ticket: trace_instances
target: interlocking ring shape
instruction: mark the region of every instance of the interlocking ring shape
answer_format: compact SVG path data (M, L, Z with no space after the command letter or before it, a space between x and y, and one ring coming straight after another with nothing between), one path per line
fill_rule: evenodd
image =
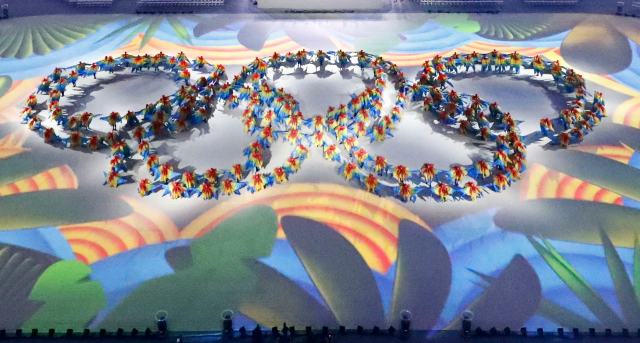
M252 193L285 182L300 169L313 147L320 149L324 158L337 163L337 171L350 183L382 196L392 196L402 201L432 198L438 200L474 200L489 191L501 192L518 179L525 170L527 146L512 115L501 110L499 104L481 99L478 95L460 94L450 85L449 76L471 72L517 74L530 69L536 78L550 73L559 89L569 101L557 118L541 118L539 130L531 135L533 141L545 138L552 144L566 146L580 142L607 113L601 92L587 93L582 75L539 56L527 57L515 52L506 55L495 50L489 53L452 54L446 57L436 56L424 62L414 81L409 81L397 65L378 56L362 52L308 52L303 50L282 55L275 53L269 58L257 58L229 80L222 65L213 65L200 56L191 62L182 52L176 56L156 55L108 57L93 64L82 63L68 68L57 68L41 82L36 92L29 97L21 116L30 129L39 133L47 143L75 149L99 150L111 148L111 155L105 183L113 188L135 180L129 169L141 160L146 166L149 176L137 180L139 193L144 196L158 192L177 198L197 196L206 199L239 194L245 189ZM358 141L362 136L373 141L383 141L390 136L409 104L418 104L435 118L436 125L445 125L463 135L490 143L492 159L477 159L471 165L455 164L441 170L428 161L416 170L394 163L381 156L371 156ZM245 160L227 169L211 168L201 172L177 171L170 163L162 163L153 145L177 133L206 123L219 107L243 109L242 120L245 131L256 139L244 149ZM132 74L151 69L170 73L180 86L178 92L147 105L144 109L120 114L67 113L60 100L69 84L75 86L79 77L95 77L99 73L123 72L129 68ZM293 96L274 86L271 74L284 68L305 68L309 66L322 70L331 64L342 70L367 70L373 75L370 86L346 103L330 108L325 115L305 117ZM292 149L284 165L265 170L265 153L278 139L289 142ZM94 117L107 121L114 130L102 134L89 126ZM388 87L393 87L395 98L390 111L385 111L382 95ZM195 71L209 74L194 80L190 76Z

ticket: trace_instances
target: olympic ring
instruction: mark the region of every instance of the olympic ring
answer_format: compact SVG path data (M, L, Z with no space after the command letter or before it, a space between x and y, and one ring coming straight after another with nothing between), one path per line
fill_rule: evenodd
M133 176L125 174L138 158L145 164L151 177L138 180L138 191L143 196L160 191L174 198L198 196L204 199L217 198L221 195L240 194L245 187L252 193L287 181L308 157L312 145L321 148L324 158L339 163L338 170L346 179L373 193L392 196L403 201L431 198L441 201L452 199L474 200L489 190L498 192L508 188L525 170L527 145L512 114L502 111L497 103L490 103L476 95L458 94L448 80L451 75L465 73L479 65L482 73L519 74L521 70L533 70L535 76L552 75L556 85L572 100L556 119L540 119L540 130L526 137L528 142L547 138L551 144L567 145L580 142L606 114L602 93L596 91L589 100L582 76L556 62L551 63L538 56L524 57L516 52L506 55L496 51L486 54L453 54L447 57L436 56L424 63L415 82L409 82L398 66L380 57L363 52L309 52L302 50L282 56L276 53L268 59L257 58L229 82L223 65L212 65L200 57L191 62L182 52L176 56L157 55L108 57L89 66L85 63L63 69L57 68L44 79L21 113L24 124L41 135L46 143L93 150L111 147L110 166L105 183L113 187L132 181ZM372 156L359 144L358 139L367 136L372 141L383 141L391 135L406 106L417 104L436 117L437 122L472 138L494 143L493 160L477 160L471 165L454 164L447 169L438 169L428 161L416 170L390 163L384 156ZM242 120L245 132L258 138L243 150L246 160L227 169L211 168L201 173L189 171L176 172L170 164L162 164L151 145L176 133L205 123L212 117L218 106L243 109ZM151 69L169 72L182 87L173 95L166 96L138 111L128 111L123 118L116 112L104 115L66 113L59 101L69 83L75 86L79 77L96 77L96 73L121 71L129 67L133 73ZM371 69L373 86L354 96L349 103L329 108L325 116L305 117L293 96L274 86L270 75L284 67L308 68L309 64L320 70L331 64L344 71L350 68ZM285 164L263 172L265 152L279 139L287 140L293 148ZM390 82L397 96L388 114L383 109L382 96ZM94 117L107 121L113 130L104 136L89 127ZM192 83L191 71L210 72ZM129 144L136 142L137 152L132 152ZM56 125L46 127L46 117ZM43 102L40 93L48 95Z

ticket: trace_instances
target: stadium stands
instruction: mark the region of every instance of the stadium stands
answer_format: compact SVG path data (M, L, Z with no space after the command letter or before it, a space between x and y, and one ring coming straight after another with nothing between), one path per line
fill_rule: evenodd
M113 0L67 0L68 3L78 6L110 6L113 4Z
M504 0L415 0L428 11L451 11L474 12L496 12L501 10Z
M303 1L297 0L258 0L257 2L258 8L265 10L278 10L301 11L328 11L375 10L379 10L384 8L390 4L390 0L352 0L348 1L340 0L307 0Z
M225 1L223 0L138 0L137 4L140 6L168 6L172 7L189 6L215 6L224 5Z
M577 0L524 0L522 1L526 4L541 5L558 5L562 6L571 5L577 5L579 1Z

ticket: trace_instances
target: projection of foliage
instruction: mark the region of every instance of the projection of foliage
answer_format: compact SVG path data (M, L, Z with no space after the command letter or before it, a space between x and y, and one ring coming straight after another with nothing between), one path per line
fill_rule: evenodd
M34 55L45 55L53 51L64 47L88 36L96 31L106 19L102 16L74 16L72 21L68 16L54 16L40 16L35 20L31 17L18 18L0 22L0 57L9 58L24 58Z
M184 268L176 270L175 274L152 280L144 284L131 293L120 305L111 312L106 320L99 325L109 328L121 327L126 328L153 326L153 314L159 310L166 310L169 314L169 319L172 330L212 330L219 324L219 315L226 309L236 309L257 285L257 277L252 268L258 258L265 257L271 253L277 229L276 215L270 207L260 206L242 211L221 223L213 230L191 244L190 255L184 252L170 255L175 259L186 259L186 261L171 261L171 266Z
M506 13L499 16L488 14L475 14L471 15L471 19L476 20L481 27L477 33L480 36L496 40L515 41L531 39L549 36L571 29L579 20L579 18L565 15L552 14L548 14L544 16L523 16L519 14L508 14Z
M36 282L28 299L42 304L41 308L22 326L32 328L43 328L55 327L60 329L67 328L78 330L86 327L91 320L106 304L106 299L102 287L98 282L90 280L91 268L83 263L76 261L59 261L46 269Z
M176 36L186 43L191 44L191 33L182 22L183 18L180 16L153 16L149 17L137 17L130 20L128 22L117 29L110 32L96 42L99 43L107 39L123 34L127 34L122 42L128 42L135 34L143 33L143 37L138 48L142 48L153 38L164 21L168 22Z
M601 229L600 236L605 256L617 299L621 309L622 317L614 311L595 289L589 284L578 270L565 258L559 253L551 243L543 239L542 243L534 238L528 237L531 243L548 265L556 274L583 303L596 318L601 326L612 327L637 327L640 323L640 243L636 235L634 242L634 259L632 277L629 276L617 250L606 232ZM545 306L540 313L557 323L567 323L569 319L575 319L571 324L582 323L592 323L581 314L565 308L545 299Z
M29 294L34 286L39 277L47 267L57 261L55 257L32 250L10 245L0 244L0 308L10 310L10 315L6 315L0 316L0 327L7 329L13 329L20 328L23 322L32 316L40 308L41 304L33 299L29 299Z

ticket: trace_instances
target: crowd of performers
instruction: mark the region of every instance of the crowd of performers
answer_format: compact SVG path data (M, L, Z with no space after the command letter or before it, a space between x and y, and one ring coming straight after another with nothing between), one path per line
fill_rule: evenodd
M495 51L488 53L453 54L445 57L437 56L424 62L414 82L408 81L398 66L380 57L363 52L309 52L303 50L254 60L229 80L223 65L212 65L200 56L192 61L182 53L172 57L163 54L136 56L125 53L118 57L106 56L103 60L90 64L82 63L65 69L57 68L41 82L36 93L30 96L21 115L29 128L40 133L45 142L72 148L96 150L111 148L111 155L105 183L112 187L133 181L128 169L140 159L146 166L150 177L137 180L139 193L143 196L158 192L177 198L198 196L206 200L239 193L244 188L253 193L286 181L298 171L314 146L320 149L325 159L336 162L338 171L351 183L378 195L391 196L403 201L431 198L441 201L456 199L474 200L490 190L502 191L519 178L526 165L526 147L513 116L501 110L497 103L485 101L477 95L458 94L448 79L453 74L479 71L483 73L519 73L524 69L533 70L536 76L551 75L559 88L570 100L558 117L541 119L538 135L563 146L579 142L605 115L604 100L599 92L588 98L583 78L574 71L538 56L527 57L515 52L508 54ZM439 122L475 139L491 142L491 159L474 161L471 165L455 164L440 170L434 164L426 162L417 169L394 163L383 156L370 155L360 143L361 136L373 141L383 141L391 136L407 105L417 102ZM162 163L152 146L153 142L169 138L176 133L208 121L219 105L228 108L241 108L244 130L256 139L244 149L245 160L227 169L211 168L201 173L177 170L169 163ZM175 94L166 96L138 111L121 114L66 113L60 101L70 83L74 88L79 77L95 77L98 72L123 72L127 70L135 73L147 70L164 71L172 74L180 86ZM282 89L274 88L269 72L287 68L305 68L312 66L321 70L328 65L335 65L341 70L359 68L371 75L373 85L352 96L348 103L329 108L326 114L309 117L304 116L297 101ZM293 147L284 165L265 170L265 153L276 140L287 140ZM396 99L389 113L383 111L382 93L390 86L395 89ZM91 123L95 117L107 121L113 130L105 134L92 130ZM194 69L206 75L192 80L191 73Z

